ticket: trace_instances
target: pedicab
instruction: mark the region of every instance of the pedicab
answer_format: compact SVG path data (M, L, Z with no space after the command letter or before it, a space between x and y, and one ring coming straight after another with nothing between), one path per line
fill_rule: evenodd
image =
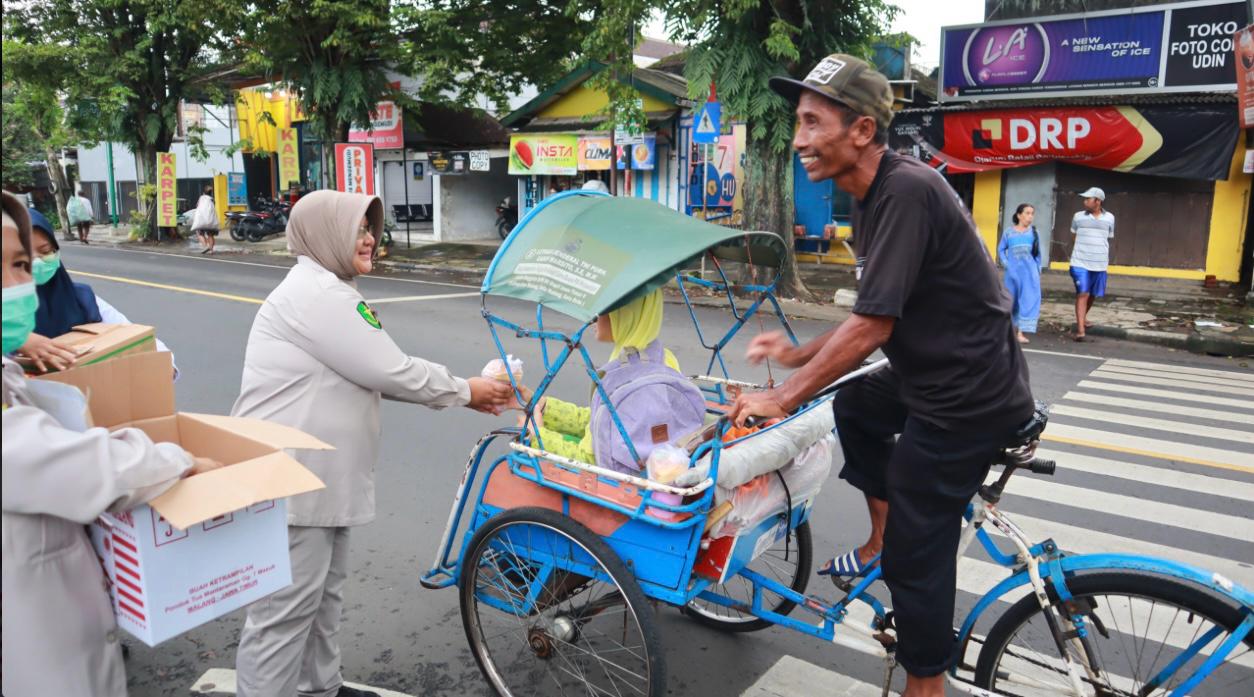
M777 625L880 658L885 664L885 695L894 669L895 632L891 612L869 590L882 574L878 565L863 577L836 584L845 594L835 603L805 592L813 561L809 514L832 465L834 421L830 401L838 388L885 366L885 361L872 362L833 384L786 418L742 431L729 424L724 412L741 391L768 387L734 379L722 354L742 328L765 308L794 336L774 294L786 248L779 236L720 227L676 213L653 202L579 190L550 197L526 215L505 240L484 278L481 310L503 364L509 361L503 338L538 341L545 374L529 395L512 372L507 375L526 417L521 428L500 428L484 436L472 450L431 568L419 580L426 589L457 587L463 625L472 653L488 684L498 695L663 695L667 692L664 653L654 605L671 605L701 624L727 632L749 632ZM1219 668L1237 645L1254 645L1254 595L1218 576L1173 562L1130 555L1068 555L1050 539L1033 544L996 506L1009 477L1018 470L1051 475L1055 464L1034 457L1047 416L1039 412L1000 453L1001 477L983 487L968 508L960 553L977 540L1008 576L983 596L956 633L963 651L976 649L978 666L964 660L949 673L950 684L970 694L1160 694L1185 694ZM641 456L635 473L546 451L536 421L537 405L567 363L586 374L632 456L638 453L583 339L599 317L674 280L692 316L700 345L711 352L705 375L689 376L703 393L706 419L693 433L666 434L666 444L686 461L678 478L651 478ZM1125 633L1101 614L1146 600L1167 605L1199 625L1193 639L1172 637L1164 668L1151 666L1142 691L1126 688L1127 677L1107 672L1103 660L1122 666L1120 650L1102 643ZM723 295L731 306L732 326L717 340L708 339L694 308L692 287ZM488 306L495 297L536 303L529 327ZM974 623L997 599L1015 601L986 638L974 633ZM770 276L734 284L724 267L741 263ZM562 330L546 311L574 321L574 329ZM1225 595L1225 605L1207 605L1201 593ZM1028 643L1038 637L1040 618L1048 625L1039 650ZM990 527L1014 546L1006 552L990 536ZM690 273L702 261L714 268L714 275Z

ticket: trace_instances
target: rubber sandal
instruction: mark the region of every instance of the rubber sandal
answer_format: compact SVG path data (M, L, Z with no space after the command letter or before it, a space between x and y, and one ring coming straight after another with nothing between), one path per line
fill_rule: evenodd
M817 571L817 575L828 576L850 577L855 578L861 576L874 566L878 560L879 554L866 564L861 563L857 550L855 549L837 557L830 559Z

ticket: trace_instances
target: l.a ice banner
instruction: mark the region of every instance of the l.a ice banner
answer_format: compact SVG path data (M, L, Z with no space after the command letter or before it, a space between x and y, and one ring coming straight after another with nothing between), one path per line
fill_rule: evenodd
M277 132L277 139L279 188L286 189L291 182L300 183L299 151L297 133L295 128L280 128Z
M157 152L157 226L162 227L177 227L178 222L177 199L176 154L171 152Z
M1225 180L1239 133L1236 111L1227 102L1210 105L1119 107L1069 107L899 114L890 127L890 145L894 150L946 164L953 172L967 172L1020 167L1055 160L1096 168L1144 174L1207 180Z
M336 143L335 148L336 176L337 191L370 195L375 194L373 158L374 146L368 143Z
M1189 91L1228 91L1234 89L1233 34L1250 22L1246 3L1240 0L1202 0L1190 2L1068 15L1013 20L957 27L945 27L942 31L940 101L1019 99L1042 96Z

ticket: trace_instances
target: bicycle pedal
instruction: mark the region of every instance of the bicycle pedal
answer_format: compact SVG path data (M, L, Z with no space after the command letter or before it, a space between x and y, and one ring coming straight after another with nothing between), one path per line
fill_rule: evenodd
M836 588L847 595L852 592L856 585L854 582L860 580L857 578L847 579L844 577L840 577L832 574L829 578Z

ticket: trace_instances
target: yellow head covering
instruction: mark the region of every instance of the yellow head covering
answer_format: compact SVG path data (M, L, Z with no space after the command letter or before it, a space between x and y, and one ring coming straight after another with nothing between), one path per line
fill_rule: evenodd
M633 348L641 351L658 338L660 334L663 314L662 290L658 289L609 312L609 320L615 346L610 356L610 360L616 359L624 348ZM669 349L664 349L666 365L681 373L677 360Z

